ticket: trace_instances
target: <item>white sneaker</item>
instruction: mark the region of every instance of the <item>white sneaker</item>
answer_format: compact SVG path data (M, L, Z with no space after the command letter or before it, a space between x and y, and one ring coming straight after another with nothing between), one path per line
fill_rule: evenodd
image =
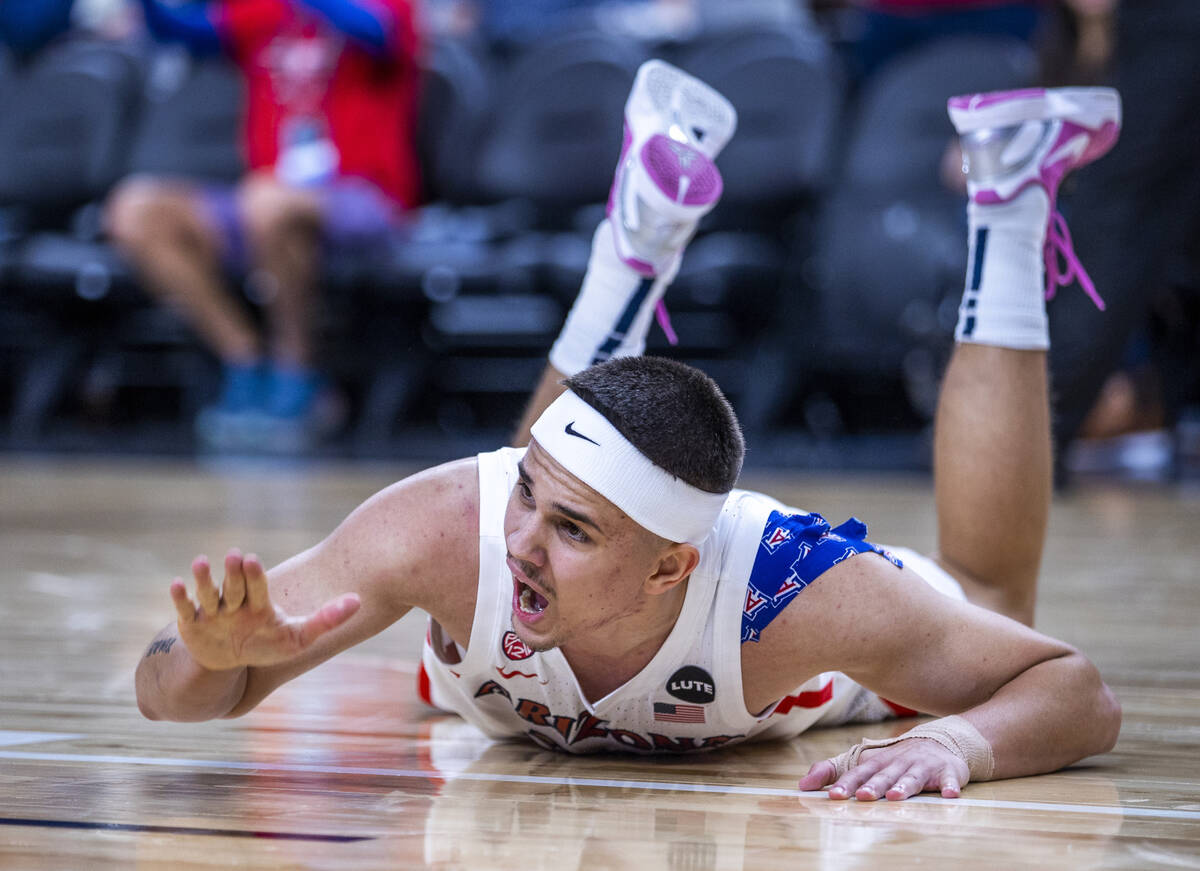
M1058 286L1065 286L1076 280L1102 311L1105 305L1075 253L1065 221L1056 208L1057 188L1069 172L1102 157L1116 143L1121 125L1121 96L1112 88L1041 88L957 96L948 101L948 114L960 136L969 197L980 206L1008 202L1031 185L1043 188L1049 197L1050 215L1046 236L1045 257L1047 286L1046 299L1052 298ZM1060 268L1060 256L1067 268Z
M669 283L678 269L684 247L700 221L719 201L724 185L713 161L737 129L737 113L727 99L702 81L660 60L651 60L641 65L625 107L625 137L607 208L614 234L617 251L623 262L642 275Z

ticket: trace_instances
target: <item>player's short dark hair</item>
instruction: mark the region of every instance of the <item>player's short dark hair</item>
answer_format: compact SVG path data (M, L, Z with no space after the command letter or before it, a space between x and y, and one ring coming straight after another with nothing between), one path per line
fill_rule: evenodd
M733 488L740 472L745 451L743 435L733 409L716 383L699 369L662 357L643 356L615 358L583 370L562 382L573 392L598 411L651 462L692 486L709 493L725 493Z

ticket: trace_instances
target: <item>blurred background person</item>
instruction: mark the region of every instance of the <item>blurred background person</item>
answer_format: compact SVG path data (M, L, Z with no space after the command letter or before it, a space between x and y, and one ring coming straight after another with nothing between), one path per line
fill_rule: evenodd
M1032 42L1042 26L1047 3L1042 0L845 0L846 4L856 8L849 47L851 74L859 80L869 77L896 57L911 49L940 38L967 34L978 35L1009 36L1025 42Z
M0 40L19 60L29 59L54 39L70 29L73 0L0 0Z
M1080 58L1086 81L1116 86L1123 94L1126 133L1105 161L1081 173L1077 186L1063 198L1062 209L1078 239L1077 252L1109 309L1104 315L1082 294L1060 294L1050 309L1053 344L1050 363L1058 399L1055 432L1061 458L1079 435L1112 436L1140 429L1167 427L1196 414L1198 297L1197 240L1200 236L1200 162L1195 153L1200 138L1200 4L1192 0L1068 0L1078 20L1081 50L1085 32L1090 50ZM1104 48L1111 47L1111 63L1104 67ZM1159 463L1170 460L1169 450L1158 452Z
M0 0L0 43L6 46L22 61L28 61L61 36L71 33L82 33L116 41L132 38L140 26L137 0Z
M201 441L220 449L243 447L285 451L306 448L336 425L336 397L317 366L314 333L315 293L324 245L367 245L388 235L402 210L418 202L419 182L414 136L418 82L416 21L410 0L225 0L169 6L160 0L141 0L146 24L157 39L182 42L195 52L226 52L237 64L245 83L244 147L249 173L234 189L195 185L179 179L137 176L127 179L111 195L107 210L108 231L151 292L178 308L220 360L223 372L220 398L196 418ZM226 275L231 271L247 271L265 307L265 329L261 331L243 301L231 292Z

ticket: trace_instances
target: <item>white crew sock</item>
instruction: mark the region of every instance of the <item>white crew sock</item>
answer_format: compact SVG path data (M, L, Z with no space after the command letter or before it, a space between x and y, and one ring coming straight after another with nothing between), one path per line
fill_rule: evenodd
M1042 188L1033 186L1009 202L991 205L968 204L969 252L967 275L956 331L956 340L1019 349L1047 350L1049 346L1048 322L1045 308L1044 248L1050 201Z
M645 278L622 262L618 257L609 220L601 222L594 235L588 267L580 292L549 355L550 363L563 374L570 376L593 364L612 357L640 355L644 349L655 305L665 292L667 281Z

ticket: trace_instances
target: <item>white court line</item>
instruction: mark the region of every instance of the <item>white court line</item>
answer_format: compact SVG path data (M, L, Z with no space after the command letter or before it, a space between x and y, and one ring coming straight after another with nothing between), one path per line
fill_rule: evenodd
M295 763L272 763L163 757L148 757L52 753L24 751L0 751L0 759L195 768L218 769L237 771L274 771L317 774L333 774L409 778L574 786L801 798L826 800L824 793L801 793L794 789L697 783L643 781L466 772L454 774L408 769L311 765ZM931 796L914 796L905 803L940 804L952 802L956 805L999 809L1045 811L1200 821L1200 811L1120 806L1087 805L963 798L947 799Z
M0 730L0 746L13 746L25 744L78 739L86 736L79 734Z

